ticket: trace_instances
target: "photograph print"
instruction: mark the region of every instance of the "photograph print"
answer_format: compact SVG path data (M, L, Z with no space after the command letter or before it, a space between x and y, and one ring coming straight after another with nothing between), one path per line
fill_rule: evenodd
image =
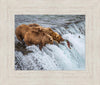
M14 64L15 62L15 70L39 70L44 71L42 70L53 71L61 71L66 70L64 71L73 70L85 70L85 15L15 15L15 36L14 34L15 40L15 59Z

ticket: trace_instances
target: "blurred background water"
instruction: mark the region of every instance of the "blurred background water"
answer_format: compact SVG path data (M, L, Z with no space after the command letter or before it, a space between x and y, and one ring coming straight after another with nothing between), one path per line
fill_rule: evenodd
M40 25L44 27L49 27L54 31L58 33L63 37L65 41L64 41L59 44L55 43L53 45L47 44L46 47L45 45L41 51L39 50L38 46L32 45L33 46L28 46L25 48L15 36L15 69L18 70L85 70L85 16L83 15L15 15L15 30L16 28L16 27L22 24L30 24L35 23ZM69 41L71 45L71 50L68 46L66 40L68 40Z

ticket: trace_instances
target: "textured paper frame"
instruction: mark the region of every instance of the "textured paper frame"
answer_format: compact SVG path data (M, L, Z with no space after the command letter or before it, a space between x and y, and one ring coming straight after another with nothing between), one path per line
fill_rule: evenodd
M99 21L100 23L100 7L99 0L62 0L64 1L56 0L32 0L27 0L29 1L21 0L0 0L0 24L0 40L1 38L0 45L0 85L100 85L100 75L100 61L99 63L100 57L100 51L99 53L100 47L99 41L100 32L99 28L100 26ZM31 71L16 71L14 68L14 46L14 31L15 33L14 27L15 29L14 16L16 14L58 14L71 14L73 15L82 14L86 15L86 58L86 69L82 71Z

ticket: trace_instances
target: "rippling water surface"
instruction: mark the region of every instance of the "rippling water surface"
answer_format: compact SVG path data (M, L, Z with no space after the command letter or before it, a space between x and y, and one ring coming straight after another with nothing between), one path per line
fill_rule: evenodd
M18 70L85 70L85 16L83 15L16 15L15 18L15 30L16 28L16 27L22 24L27 24L36 23L44 27L49 27L53 29L53 31L58 32L63 37L65 41L60 43L61 44L54 43L53 45L47 44L47 45L43 47L42 51L39 50L38 46L35 45L24 47L17 39L15 35L15 69ZM68 48L66 40L68 40L69 41L71 45L71 49L69 48Z

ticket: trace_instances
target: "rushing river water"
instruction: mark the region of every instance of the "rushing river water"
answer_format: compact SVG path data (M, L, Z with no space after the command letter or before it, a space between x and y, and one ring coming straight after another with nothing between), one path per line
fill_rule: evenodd
M15 30L16 28L16 27L22 24L27 24L36 23L44 27L49 27L53 29L53 31L58 32L63 37L65 41L64 41L59 44L55 43L51 45L49 44L45 45L41 51L39 50L38 46L35 45L24 47L17 39L15 35L15 69L18 70L85 70L85 16L83 15L16 15L15 18ZM69 41L71 45L71 50L68 46L66 40L68 40Z

